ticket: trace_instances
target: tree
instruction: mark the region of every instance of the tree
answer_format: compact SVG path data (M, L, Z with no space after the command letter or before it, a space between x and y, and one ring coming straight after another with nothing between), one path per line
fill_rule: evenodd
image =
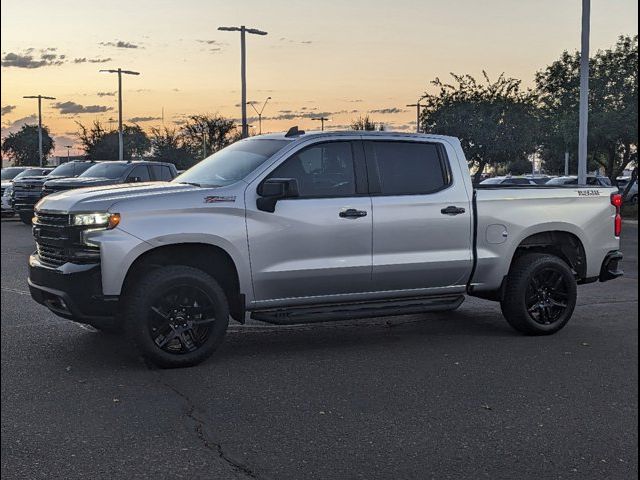
M537 113L535 95L529 90L522 90L521 81L501 74L494 83L484 71L484 82L479 82L470 75L461 75L451 74L456 84L445 84L438 78L431 82L439 91L435 94L426 93L422 101L426 107L419 120L425 132L450 135L459 137L470 167L476 170L474 181L479 181L486 166L503 167L512 162L525 159L537 149Z
M183 135L174 129L163 128L163 129L153 127L151 130L150 142L151 140L151 158L156 161L167 162L175 164L176 168L180 170L189 168L195 164L197 160L190 148L185 144Z
M620 175L628 163L637 159L638 123L638 37L621 36L613 48L597 52L590 60L589 117L588 123L589 170L603 166L607 176L613 180ZM544 164L548 171L556 173L564 169L564 151L571 152L571 171L577 171L577 159L579 96L579 75L580 53L564 52L558 60L535 75L543 126L541 154Z
M194 157L200 159L204 158L204 154L209 155L218 151L232 143L241 137L234 121L218 115L191 115L182 129L181 133L184 146L189 149Z
M94 121L93 125L89 128L78 122L79 130L78 136L82 145L82 147L88 159L97 160L114 160L119 158L119 139L117 130L106 130L99 121ZM150 149L151 143L147 135L139 125L123 125L123 141L124 159L129 160L133 158L140 158Z
M6 138L2 140L1 149L3 154L7 155L13 161L16 166L35 166L40 164L39 153L38 126L24 124L18 132L10 133ZM43 156L45 160L53 149L55 145L47 127L43 125L42 130Z
M377 125L368 115L363 117L361 116L357 119L352 121L350 125L351 129L354 130L374 131L376 130L380 131L384 131L384 125L381 123Z

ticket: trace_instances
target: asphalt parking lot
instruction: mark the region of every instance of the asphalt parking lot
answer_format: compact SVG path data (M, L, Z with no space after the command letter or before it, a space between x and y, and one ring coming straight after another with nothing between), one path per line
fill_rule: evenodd
M26 258L33 248L29 228L14 220L2 220L2 314L1 321L2 479L68 478L337 479L529 479L628 479L638 477L638 323L637 224L624 226L625 278L584 286L579 289L579 305L569 326L553 337L535 338L516 335L502 318L497 304L469 298L457 312L297 327L233 326L222 348L206 364L190 369L166 371L148 368L121 338L99 333L58 318L30 299L26 285Z

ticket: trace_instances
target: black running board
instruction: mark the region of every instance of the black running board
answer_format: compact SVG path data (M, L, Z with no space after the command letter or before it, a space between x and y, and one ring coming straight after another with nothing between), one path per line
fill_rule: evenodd
M251 312L251 318L256 320L279 325L286 325L344 320L362 318L414 314L455 309L464 301L464 295L450 295L435 297L415 297L381 301L335 304L260 310Z

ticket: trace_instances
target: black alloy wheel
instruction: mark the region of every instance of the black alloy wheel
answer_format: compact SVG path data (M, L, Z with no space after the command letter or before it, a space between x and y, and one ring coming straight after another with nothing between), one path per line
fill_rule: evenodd
M508 323L516 330L527 335L547 335L555 333L564 327L571 317L575 308L577 299L577 283L575 274L567 263L562 259L554 255L539 253L526 253L516 258L513 262L506 280L501 306L503 314Z
M210 332L210 324L215 322L215 310L213 306L213 301L206 292L195 286L186 284L171 287L159 295L152 303L149 310L149 329L154 342L160 349L172 354L181 354L193 352L205 344Z

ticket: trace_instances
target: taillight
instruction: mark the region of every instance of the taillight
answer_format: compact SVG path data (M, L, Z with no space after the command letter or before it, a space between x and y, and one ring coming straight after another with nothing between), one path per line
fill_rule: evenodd
M612 194L611 197L611 204L617 208L619 210L622 206L623 202L623 198L621 194L617 193L618 194Z
M623 203L623 198L621 194L617 193L611 195L611 203L616 209L616 213L614 223L614 233L617 238L621 235L622 225L621 207Z

